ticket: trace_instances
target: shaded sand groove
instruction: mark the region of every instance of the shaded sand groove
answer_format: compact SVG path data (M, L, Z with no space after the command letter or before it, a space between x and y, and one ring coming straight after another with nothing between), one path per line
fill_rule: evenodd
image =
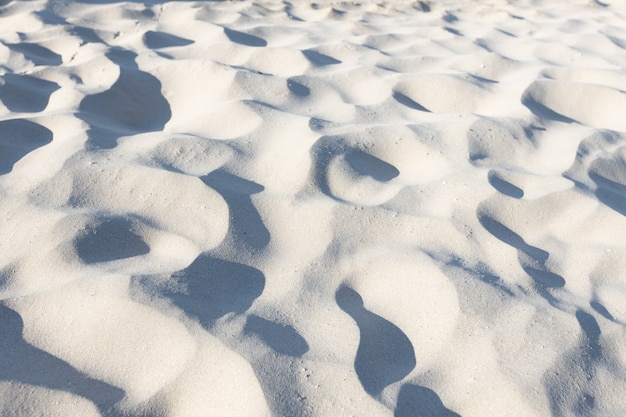
M82 0L74 2L0 0L0 416L187 417L191 416L620 417L626 415L626 106L626 10L621 0L555 2L543 1L271 1L150 1Z

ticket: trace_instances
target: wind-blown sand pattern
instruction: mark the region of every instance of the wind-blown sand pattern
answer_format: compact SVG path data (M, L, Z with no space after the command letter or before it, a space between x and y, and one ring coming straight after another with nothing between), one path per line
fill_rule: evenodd
M620 0L532 1L364 1L360 2L243 0L218 2L81 0L72 2L0 0L0 415L10 417L52 416L113 417L277 416L510 417L623 417L626 413L626 7Z

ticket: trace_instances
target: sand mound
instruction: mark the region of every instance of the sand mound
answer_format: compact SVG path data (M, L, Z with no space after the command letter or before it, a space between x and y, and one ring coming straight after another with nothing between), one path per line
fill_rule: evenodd
M0 381L0 416L48 416L141 417L237 416L622 417L626 414L626 221L626 34L626 16L621 1L361 1L148 1L84 0L73 2L0 0Z

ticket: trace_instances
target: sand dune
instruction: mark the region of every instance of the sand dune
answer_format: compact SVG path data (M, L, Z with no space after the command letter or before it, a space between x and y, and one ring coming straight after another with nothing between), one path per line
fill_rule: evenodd
M626 415L626 120L626 8L622 1L338 1L150 1L82 0L73 2L0 0L0 416L189 416L620 417Z

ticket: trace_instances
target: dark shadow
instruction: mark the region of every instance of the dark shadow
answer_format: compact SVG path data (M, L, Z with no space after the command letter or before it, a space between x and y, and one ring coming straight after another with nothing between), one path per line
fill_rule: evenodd
M351 168L361 175L371 176L373 178L378 181L385 182L397 177L400 173L398 169L392 165L380 159L360 150L352 150L345 154L345 159Z
M488 175L488 180L491 185L498 191L502 193L511 197L519 199L524 196L524 191L520 188L514 185L503 179L499 176L497 172L492 170Z
M597 184L597 188L595 194L599 201L624 216L626 216L626 186L611 180L594 172L590 172L589 177Z
M497 28L496 31L505 35L513 38L518 37L513 33L500 28Z
M102 149L111 149L117 146L117 142L119 137L129 134L129 132L121 132L123 131L114 132L115 129L111 130L97 126L93 126L87 130L88 138L86 146L89 150Z
M616 194L625 195L626 193L626 185L616 182L594 172L590 172L589 175L592 180L597 184L598 188L606 189Z
M343 200L336 198L331 191L329 186L328 171L328 166L333 159L340 155L345 154L347 146L343 142L344 139L340 136L321 136L315 143L310 151L313 163L311 167L311 174L313 182L323 194L332 199L339 202L343 202ZM309 127L315 131L323 131L326 127L333 126L333 123L324 120L312 118L309 122Z
M23 54L25 58L31 61L35 65L51 66L62 65L62 57L47 48L37 44L23 42L25 43L11 44L4 44L13 51Z
M452 34L458 36L464 36L461 32L456 29L453 28L448 26L444 26L443 29Z
M616 320L615 319L612 315L606 308L606 307L599 302L594 300L595 301L591 301L590 305L594 310L607 319L614 322Z
M457 16L452 13L446 10L442 18L445 22L449 23L453 23L458 21L459 20Z
M259 37L227 28L225 26L224 31L229 40L235 43L247 46L254 47L263 47L267 46L267 41Z
M246 324L244 328L244 332L250 334L255 334L266 344L271 348L278 353L294 357L301 357L310 349L306 341L292 326L279 324L265 319L255 315L252 315L247 318Z
M310 95L310 89L304 85L292 79L288 79L287 82L288 89L295 95L301 97L306 97Z
M165 32L147 31L143 37L144 44L151 49L158 49L163 48L184 46L189 45L194 43L194 41L166 33Z
M534 114L539 118L552 120L564 123L575 123L576 121L572 119L560 114L549 108L543 104L538 102L529 94L524 94L521 101L524 106L525 106Z
M460 269L466 273L478 279L485 284L490 286L504 294L512 297L516 295L507 287L500 277L489 271L487 266L480 263L474 269L467 266L462 262L460 258L454 257L452 258L454 259L446 261L446 265Z
M466 77L470 80L472 80L474 85L481 87L481 84L485 83L488 84L497 84L500 82L499 81L480 76L473 74L466 74ZM533 135L528 135L531 136Z
M531 138L534 136L534 131L537 131L544 132L548 130L546 128L542 126L530 125L529 127L525 127L524 130L528 137Z
M243 313L251 306L255 299L261 295L265 284L265 277L262 272L254 268L243 264L231 262L215 258L209 255L203 254L198 257L189 267L173 275L174 280L186 287L185 293L175 292L166 292L165 295L169 298L189 316L197 318L203 326L210 327L219 318L229 313Z
M550 372L558 374L556 377L552 375L545 377L543 382L546 387L547 395L550 405L550 417L596 417L604 415L598 413L598 409L595 396L588 391L585 387L581 387L581 382L568 375L563 377L562 372L568 373L567 368L563 369L556 368ZM578 358L572 357L570 353L568 360L581 360ZM587 376L589 381L593 380L593 377ZM586 377L580 375L583 379Z
M82 261L88 264L111 261L143 255L149 253L150 249L140 236L134 233L132 229L132 223L128 219L120 218L107 218L88 228L86 233L78 238L74 243L77 254Z
M77 0L78 3L91 4L112 4L126 2L123 0ZM165 0L130 0L129 3L138 3L143 4L147 6L152 5L161 4L165 2ZM220 0L206 0L209 1L222 1ZM188 1L186 0L178 0L181 1ZM187 0L190 1L192 0Z
M316 142L311 149L311 158L313 162L311 169L312 178L315 184L320 190L324 194L329 197L338 201L331 192L328 182L328 166L331 160L343 151L343 146L340 142L342 138L335 136L322 136ZM324 120L312 118L309 122L309 127L315 131L323 130L327 126L332 125L332 122L328 122Z
M13 112L18 112L31 113L43 111L47 107L51 94L60 88L57 83L26 75L20 75L8 73L3 76L5 83L0 88L0 99L9 110Z
M519 263L522 268L534 282L534 289L553 306L559 308L559 300L552 295L552 290L563 288L566 284L566 280L561 276L548 270L545 264L550 255L547 251L527 244L523 238L499 222L487 216L482 216L478 216L480 222L487 231L503 242L517 249L517 255Z
M426 2L422 1L418 1L418 3L420 10L427 13L431 11L431 7Z
M487 41L481 38L479 38L474 40L474 44L475 44L480 47L486 51L490 53L493 53L494 51L493 49Z
M145 6L152 6L162 4L167 2L167 0L76 0L77 3L90 4L105 4L128 3L142 4ZM196 0L176 0L177 2L194 4L192 3L214 3L227 2L232 0L202 0L199 2Z
M71 393L87 399L96 405L103 416L119 416L114 407L114 405L124 398L124 391L101 381L93 379L80 372L64 361L46 352L35 347L24 340L22 336L23 328L23 322L19 314L13 310L0 303L0 380L12 382L17 382Z
M69 25L65 18L60 17L51 10L52 9L50 5L47 5L45 10L37 11L33 13L40 18L43 23L51 25ZM54 54L51 50L50 52Z
M28 120L20 119L8 120L0 121L0 175L6 174L12 171L14 164L30 152L51 142L53 138L52 131L43 126Z
M99 36L94 29L86 27L80 26L75 26L71 28L70 34L74 35L82 39L82 41L90 43L105 43Z
M527 274L538 284L543 288L560 288L564 287L566 283L565 279L561 276L552 272L545 270L522 265L522 267Z
M329 166L333 160L339 159L340 164L346 164L359 175L368 176L378 181L385 182L397 177L400 173L396 167L374 156L355 148L342 136L321 136L310 149L310 153L313 163L310 169L311 180L320 191L328 197L338 202L346 203L341 199L336 197L330 190L328 174ZM311 118L308 124L312 131L322 132L329 127L334 126L333 122L329 122L321 119Z
M200 178L205 184L219 192L228 204L231 215L231 221L229 227L229 232L235 241L255 250L263 249L269 243L270 235L251 199L251 195L262 192L264 188L263 186L231 174L221 169L212 172Z
M478 275L480 280L490 285L494 286L498 286L499 289L502 284L502 280L499 277L492 273L488 272L477 272L477 276ZM509 295L513 295L509 290Z
M589 393L583 393L578 400L574 405L575 416L592 416L597 415L597 406L595 396Z
M411 342L401 329L383 318L365 309L361 296L354 290L346 286L341 286L336 293L336 301L339 307L354 319L360 331L360 341L354 364L357 375L366 392L373 396L380 394L385 387L403 378L413 370L416 364L415 353Z
M341 10L337 8L333 7L331 9L331 16L334 18L340 19L344 18L347 13L347 10Z
M605 34L604 36L616 46L622 49L626 49L626 40L618 37Z
M156 131L161 131L171 117L171 110L168 102L162 94L160 81L154 76L139 69L135 63L136 53L120 49L111 49L106 55L113 62L119 66L120 74L115 83L106 91L85 97L81 102L77 116L91 126L88 132L88 146L95 148L111 148L116 146L118 138L125 135Z
M315 132L320 132L329 127L331 127L335 124L332 122L327 120L311 117L308 124L310 129Z
M295 21L301 22L305 21L303 19L293 14L293 5L292 3L287 1L283 1L284 6L285 6L284 10L287 16L291 19Z
M600 359L602 355L600 342L601 330L595 318L590 314L580 309L576 311L576 317L582 329L585 336L585 343L587 346L586 353L589 355L591 359Z
M401 93L397 92L393 92L393 93L392 97L398 102L403 105L418 111L430 112L431 111L413 100L407 96Z
M522 237L501 223L487 216L479 216L479 221L484 228L494 236L503 242L525 253L538 262L544 262L549 258L549 253L539 248L527 244Z
M548 370L543 378L547 391L551 409L551 415L555 417L578 416L584 417L603 416L601 404L598 403L594 394L595 389L602 380L597 378L601 372L615 372L611 369L615 363L615 359L611 353L602 353L601 338L601 330L595 318L590 314L578 308L575 314L576 319L582 330L582 336L577 347L564 353L561 358L552 369Z
M396 408L394 412L394 417L461 417L460 415L446 408L443 404L439 396L432 390L428 388L416 385L406 384L402 386L399 394Z
M305 57L313 64L317 66L323 66L340 64L341 61L327 55L321 53L314 50L303 50L302 52Z

